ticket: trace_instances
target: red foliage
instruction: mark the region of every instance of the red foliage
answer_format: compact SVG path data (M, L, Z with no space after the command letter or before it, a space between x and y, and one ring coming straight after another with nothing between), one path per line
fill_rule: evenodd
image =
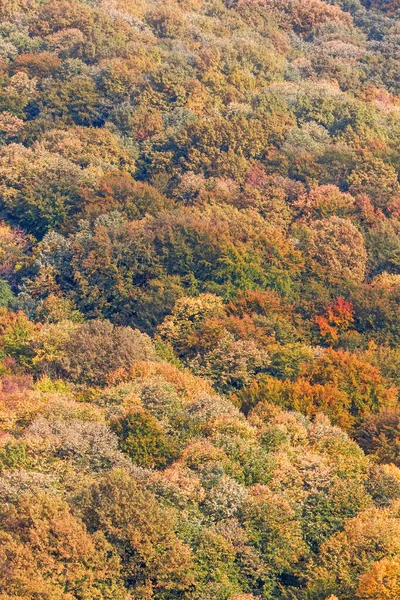
M354 311L352 303L340 297L332 302L326 309L325 314L320 316L316 316L314 320L317 324L319 328L320 334L328 343L336 342L340 334L341 333L349 329L353 323Z

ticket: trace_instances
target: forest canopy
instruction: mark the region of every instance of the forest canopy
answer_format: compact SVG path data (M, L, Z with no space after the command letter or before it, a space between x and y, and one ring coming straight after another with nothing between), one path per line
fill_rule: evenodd
M1 0L0 5L0 600L400 600L400 4L399 0Z

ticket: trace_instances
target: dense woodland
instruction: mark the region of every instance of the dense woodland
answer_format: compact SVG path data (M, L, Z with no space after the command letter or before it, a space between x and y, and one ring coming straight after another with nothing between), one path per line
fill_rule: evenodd
M0 600L400 600L400 32L400 0L0 0Z

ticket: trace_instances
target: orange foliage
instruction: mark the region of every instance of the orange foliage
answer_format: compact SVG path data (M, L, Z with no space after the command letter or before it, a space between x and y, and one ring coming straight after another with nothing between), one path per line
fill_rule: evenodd
M190 404L196 396L202 393L214 393L211 385L206 381L191 374L189 370L185 369L180 369L168 362L137 362L128 373L121 373L117 379L122 380L126 380L138 378L149 378L156 375L161 377L173 385L181 396L185 403Z
M325 338L326 341L331 344L337 341L340 333L347 331L350 328L354 321L354 310L351 302L349 302L339 297L330 304L327 308L324 315L315 317L315 321L319 328L321 337Z

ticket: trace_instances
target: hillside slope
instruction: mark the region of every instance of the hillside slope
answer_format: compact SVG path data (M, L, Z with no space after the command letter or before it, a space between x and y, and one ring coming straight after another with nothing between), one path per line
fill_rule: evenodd
M400 596L400 49L400 3L396 0L166 0L1 0L0 5L0 600L398 600Z

